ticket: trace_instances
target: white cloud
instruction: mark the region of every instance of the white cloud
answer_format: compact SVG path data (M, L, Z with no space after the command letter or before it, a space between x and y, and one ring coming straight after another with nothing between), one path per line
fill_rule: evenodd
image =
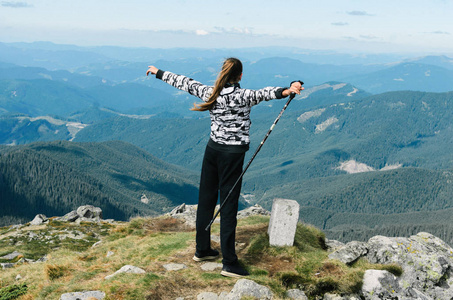
M450 35L450 33L445 31L442 31L438 30L438 31L429 32L427 33L434 34L449 35Z
M216 30L221 33L234 34L246 34L248 35L253 34L252 31L252 29L248 27L241 28L235 27L230 28L220 27L215 27Z
M370 40L377 39L379 38L373 35L360 35L360 38Z
M207 35L210 33L207 31L202 29L198 29L197 31L196 29L196 35L205 36L203 35Z
M0 5L3 7L20 8L32 7L34 6L25 2L20 2L6 1L2 1Z
M346 26L350 24L346 22L334 22L332 23L331 24L331 25L336 26Z
M345 12L349 15L356 16L374 16L374 15L367 13L369 12L363 11L358 11L354 10L354 11Z

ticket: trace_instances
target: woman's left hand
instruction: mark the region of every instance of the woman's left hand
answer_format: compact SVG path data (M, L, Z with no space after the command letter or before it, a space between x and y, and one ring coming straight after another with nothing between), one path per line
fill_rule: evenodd
M302 85L300 81L296 81L291 84L290 88L287 89L282 92L282 95L285 97L289 96L291 93L295 93L300 95L300 93L303 89L304 91L304 87L302 87Z
M151 74L156 75L158 71L158 68L157 68L153 66L149 66L149 68L146 73L147 77L151 72Z

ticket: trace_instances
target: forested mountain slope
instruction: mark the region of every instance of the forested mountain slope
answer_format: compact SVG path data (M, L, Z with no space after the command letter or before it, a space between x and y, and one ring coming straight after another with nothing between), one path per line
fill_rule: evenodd
M25 146L2 147L0 158L0 190L2 211L0 221L28 220L38 213L49 215L62 215L81 205L89 204L101 207L104 212L104 217L125 220L132 216L160 214L181 203L195 203L198 195L196 184L198 178L188 171L168 164L129 144L122 142L90 143L52 142L48 143L36 143ZM145 194L148 204L140 201Z

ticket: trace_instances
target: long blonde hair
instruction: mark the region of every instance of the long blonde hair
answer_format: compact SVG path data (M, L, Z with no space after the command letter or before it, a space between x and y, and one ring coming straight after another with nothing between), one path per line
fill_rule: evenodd
M240 60L236 58L227 58L224 62L221 70L218 76L213 89L212 93L206 102L199 104L194 103L194 107L190 110L197 111L204 111L212 109L215 104L216 99L219 97L220 93L227 83L236 83L240 81L242 72L242 64Z

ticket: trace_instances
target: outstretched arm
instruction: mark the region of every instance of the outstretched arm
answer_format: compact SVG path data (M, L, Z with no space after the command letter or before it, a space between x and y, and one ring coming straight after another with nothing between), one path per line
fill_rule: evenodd
M165 71L159 69L154 66L149 66L147 72L146 71L147 76L150 74L156 75L156 78L160 79L176 88L187 92L194 96L196 96L206 102L207 98L212 91L212 87L203 84L190 78L183 75L178 75L171 72Z

